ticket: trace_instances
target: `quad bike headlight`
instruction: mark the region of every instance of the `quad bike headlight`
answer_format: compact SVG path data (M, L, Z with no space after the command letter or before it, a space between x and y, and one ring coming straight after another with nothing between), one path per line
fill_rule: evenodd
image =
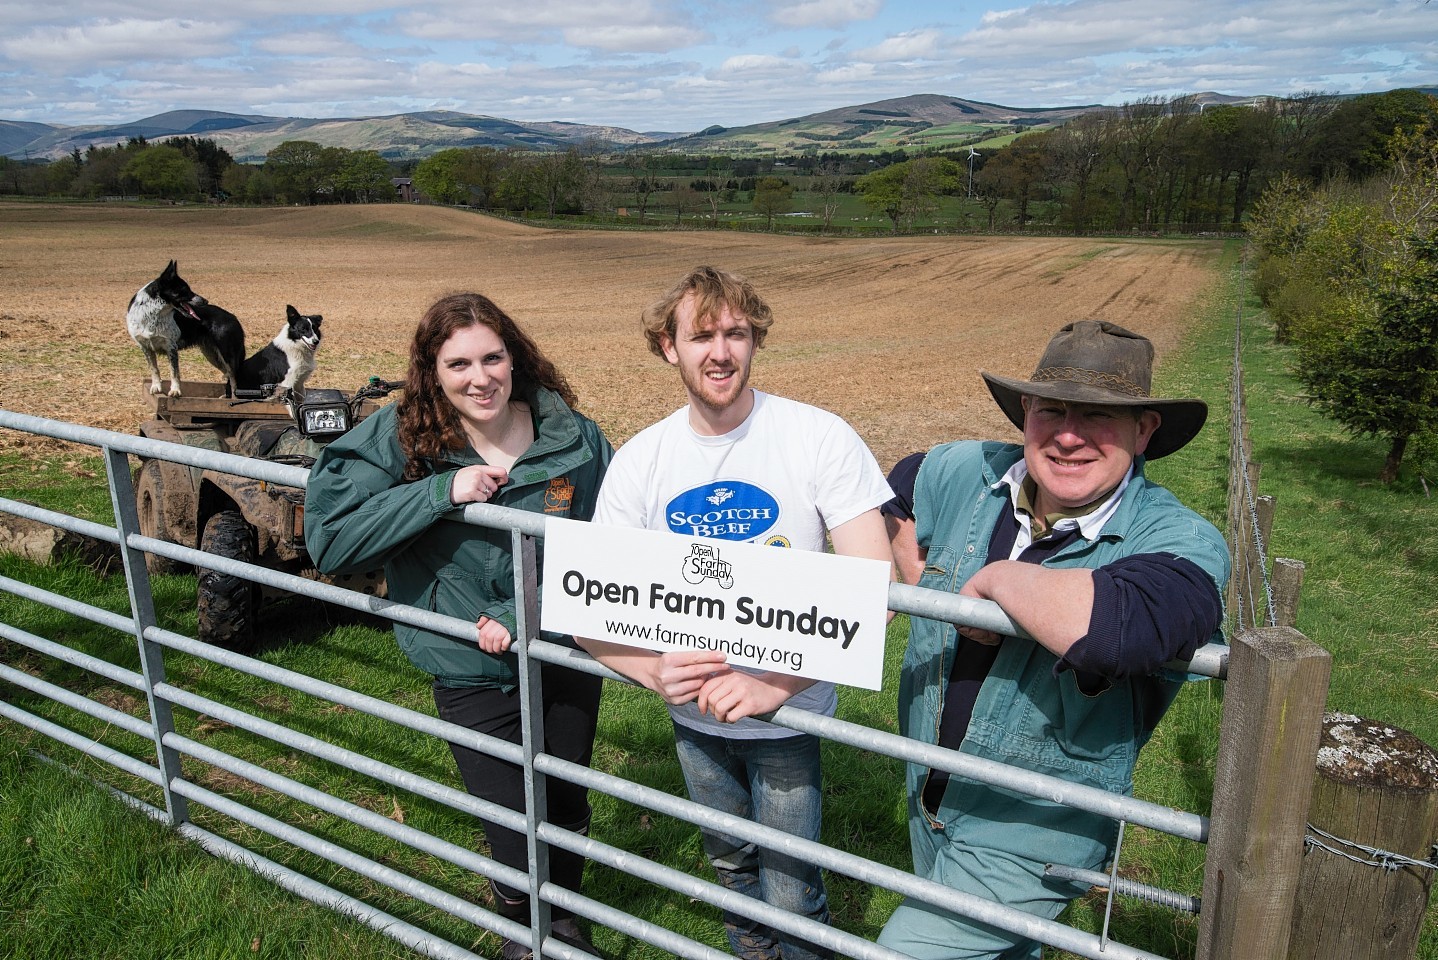
M350 427L350 412L347 404L343 402L313 402L307 401L299 406L297 421L301 434L306 437L320 437L338 435L347 432Z

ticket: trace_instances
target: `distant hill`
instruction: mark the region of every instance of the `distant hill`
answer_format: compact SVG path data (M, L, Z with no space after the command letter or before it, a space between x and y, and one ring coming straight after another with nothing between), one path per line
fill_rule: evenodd
M13 158L52 159L92 146L111 146L139 135L153 142L174 136L197 136L213 140L241 162L257 162L282 141L304 140L356 150L374 150L389 159L413 159L450 147L492 146L497 148L560 149L595 139L609 146L629 146L657 142L661 138L615 127L561 122L518 122L498 118L440 111L374 117L317 119L252 116L193 110L169 112L122 125L65 126L0 121L0 153Z
M715 127L665 143L668 148L691 152L770 153L820 152L953 146L979 142L990 136L1012 133L1017 128L1039 128L1058 125L1082 113L1105 108L1099 105L1059 108L1014 108L934 94L922 94L830 110L793 119L729 128Z
M9 156L24 157L29 146L57 128L41 123L0 120L0 155Z
M51 159L67 155L77 148L83 152L90 146L112 146L134 137L156 140L171 136L192 136L215 137L219 131L236 130L260 126L277 121L272 117L233 114L215 111L185 110L172 111L129 123L113 125L64 126L40 124L22 124L0 121L0 131L7 126L36 128L35 135L27 142L14 147L8 135L0 132L0 150L5 156Z
M366 118L324 119L289 119L257 127L222 131L208 135L240 162L259 161L278 144L290 140L304 140L356 150L375 150L388 159L414 159L448 148L486 147L538 150L562 149L595 140L609 147L625 147L654 142L650 137L623 128L563 122L521 122L498 118L437 111Z
M695 153L764 154L843 152L996 145L1020 131L1058 126L1083 113L1112 108L1098 105L1052 108L1017 108L941 95L923 94L829 110L792 119L728 128L714 125L696 133L639 132L617 127L564 122L529 122L444 111L433 111L372 117L316 119L271 117L199 110L172 111L125 124L76 126L0 120L0 155L20 159L54 159L91 146L111 146L137 136L155 142L175 135L211 138L241 162L257 162L284 141L303 140L355 150L374 150L390 160L416 159L447 148L485 146L506 149L551 150L592 142L619 149L662 145L664 149ZM1202 93L1195 96L1204 104L1250 103L1264 98Z
M698 133L666 142L665 148L696 153L771 154L878 151L902 148L910 150L964 146L997 147L1020 132L1057 127L1082 114L1115 108L1098 104L1052 108L1018 108L948 96L922 94L830 110L793 119L729 128L714 126ZM1208 92L1193 95L1197 103L1205 105L1250 104L1267 98L1234 96Z

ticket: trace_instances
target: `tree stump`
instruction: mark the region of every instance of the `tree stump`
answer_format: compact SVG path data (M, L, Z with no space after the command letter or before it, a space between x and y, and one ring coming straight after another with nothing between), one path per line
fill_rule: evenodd
M1401 861L1387 867L1369 863L1385 859L1352 844L1431 863L1438 836L1438 752L1405 730L1346 714L1328 713L1325 717L1308 823L1337 841L1310 831L1310 837L1340 854L1311 843L1302 863L1288 955L1293 960L1403 960L1413 957L1437 871Z

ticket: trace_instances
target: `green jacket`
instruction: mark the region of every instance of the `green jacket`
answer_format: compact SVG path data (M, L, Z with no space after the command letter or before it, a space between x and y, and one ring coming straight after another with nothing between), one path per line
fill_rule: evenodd
M516 627L510 531L445 521L462 513L450 500L451 485L458 468L484 462L471 448L449 454L432 475L415 482L403 482L404 457L397 437L396 406L390 404L327 447L313 466L306 494L304 530L308 550L317 567L324 573L358 572L384 566L390 600L474 622L482 615L501 622L514 634ZM589 521L613 449L594 422L570 409L557 394L541 388L532 401L536 440L510 469L510 479L490 502L500 506ZM517 661L514 652L494 657L480 650L474 637L463 641L396 622L394 629L401 649L415 665L446 686L481 686L512 690L517 684ZM546 633L544 638L573 644L569 638Z

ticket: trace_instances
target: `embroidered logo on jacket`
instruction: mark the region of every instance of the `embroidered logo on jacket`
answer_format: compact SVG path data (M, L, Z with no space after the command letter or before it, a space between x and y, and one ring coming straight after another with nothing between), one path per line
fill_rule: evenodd
M665 510L668 529L679 534L736 541L754 540L775 526L779 519L780 510L777 499L759 486L736 480L714 481L691 488L672 499Z
M575 488L571 481L566 477L552 478L544 496L544 512L549 513L565 513L570 510Z

